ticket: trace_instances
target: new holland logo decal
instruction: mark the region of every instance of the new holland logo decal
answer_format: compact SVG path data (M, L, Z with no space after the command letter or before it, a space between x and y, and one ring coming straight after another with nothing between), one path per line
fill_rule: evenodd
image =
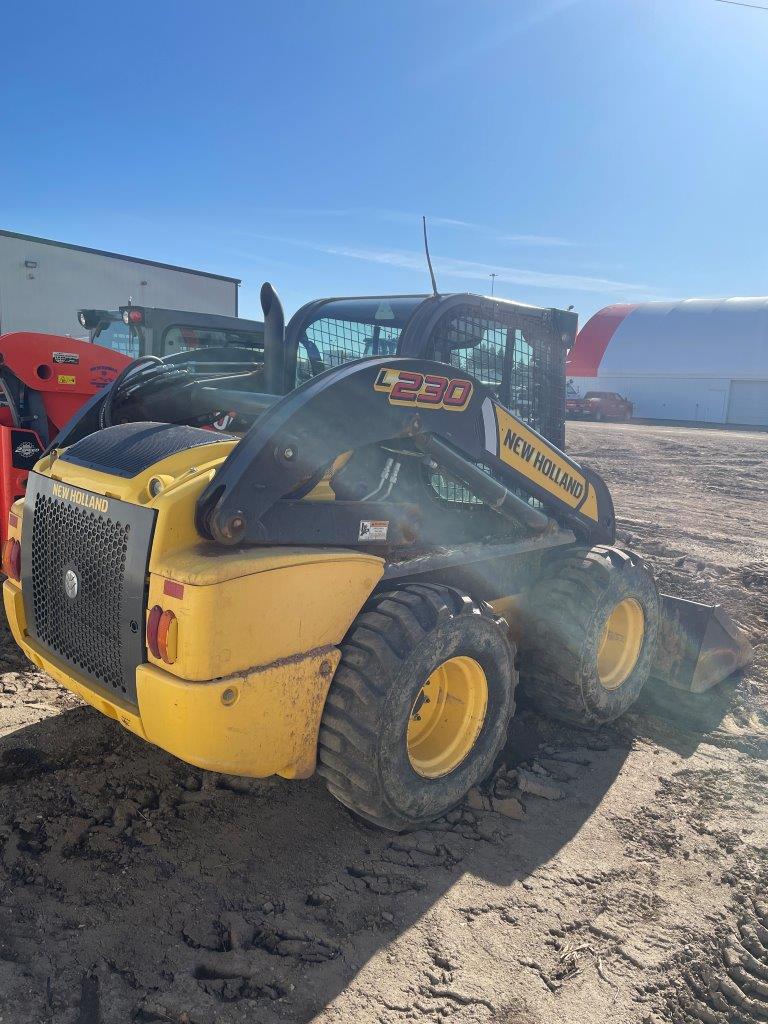
M73 600L77 597L79 586L79 580L77 575L73 569L67 569L64 576L64 587L67 597Z
M91 509L104 513L108 512L109 504L107 498L57 482L53 484L51 489L54 496L63 500L79 505L84 508Z

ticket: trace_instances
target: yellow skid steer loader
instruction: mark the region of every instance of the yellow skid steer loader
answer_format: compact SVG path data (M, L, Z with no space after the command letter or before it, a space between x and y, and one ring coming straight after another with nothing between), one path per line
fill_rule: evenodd
M519 652L525 692L545 710L575 723L609 722L634 702L654 665L661 607L653 578L638 556L614 547L614 511L608 488L597 474L569 458L563 450L565 354L577 327L575 314L467 295L321 300L300 309L286 329L277 295L266 285L264 365L234 373L209 361L204 372L172 358L137 360L75 416L30 475L26 496L10 513L3 601L16 640L32 661L122 726L193 765L236 775L305 778L318 768L333 795L365 819L392 830L414 828L444 813L491 770L514 709ZM210 430L225 417L231 432ZM687 670L694 676L701 650Z

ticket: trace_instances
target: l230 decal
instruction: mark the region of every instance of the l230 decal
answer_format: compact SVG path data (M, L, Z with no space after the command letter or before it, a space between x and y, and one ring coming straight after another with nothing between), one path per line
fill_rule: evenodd
M441 408L451 411L465 411L472 397L474 384L469 380L458 378L452 379L438 374L423 374L418 372L388 368L381 368L373 385L376 391L388 393L390 405L417 406L436 409Z

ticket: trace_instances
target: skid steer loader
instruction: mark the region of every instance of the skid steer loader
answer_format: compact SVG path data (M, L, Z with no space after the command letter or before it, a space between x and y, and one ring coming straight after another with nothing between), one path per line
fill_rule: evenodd
M277 294L265 284L264 366L239 372L211 362L204 373L174 358L137 360L79 411L31 473L26 496L11 509L3 601L16 640L32 661L122 726L193 765L240 776L306 778L317 768L335 797L367 820L394 831L417 827L445 812L490 771L513 715L519 663L527 696L556 716L587 726L611 721L637 698L655 658L661 606L652 576L638 556L615 548L613 500L601 477L563 452L565 353L576 331L576 315L466 294L319 300L300 309L285 329ZM227 413L233 428L225 434L204 429Z

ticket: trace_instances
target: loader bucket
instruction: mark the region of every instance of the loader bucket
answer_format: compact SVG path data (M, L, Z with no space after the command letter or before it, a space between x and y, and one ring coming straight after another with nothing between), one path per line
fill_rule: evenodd
M662 616L656 655L650 674L673 687L695 693L706 691L752 660L753 652L751 645L721 605L709 605L660 594L662 601Z

